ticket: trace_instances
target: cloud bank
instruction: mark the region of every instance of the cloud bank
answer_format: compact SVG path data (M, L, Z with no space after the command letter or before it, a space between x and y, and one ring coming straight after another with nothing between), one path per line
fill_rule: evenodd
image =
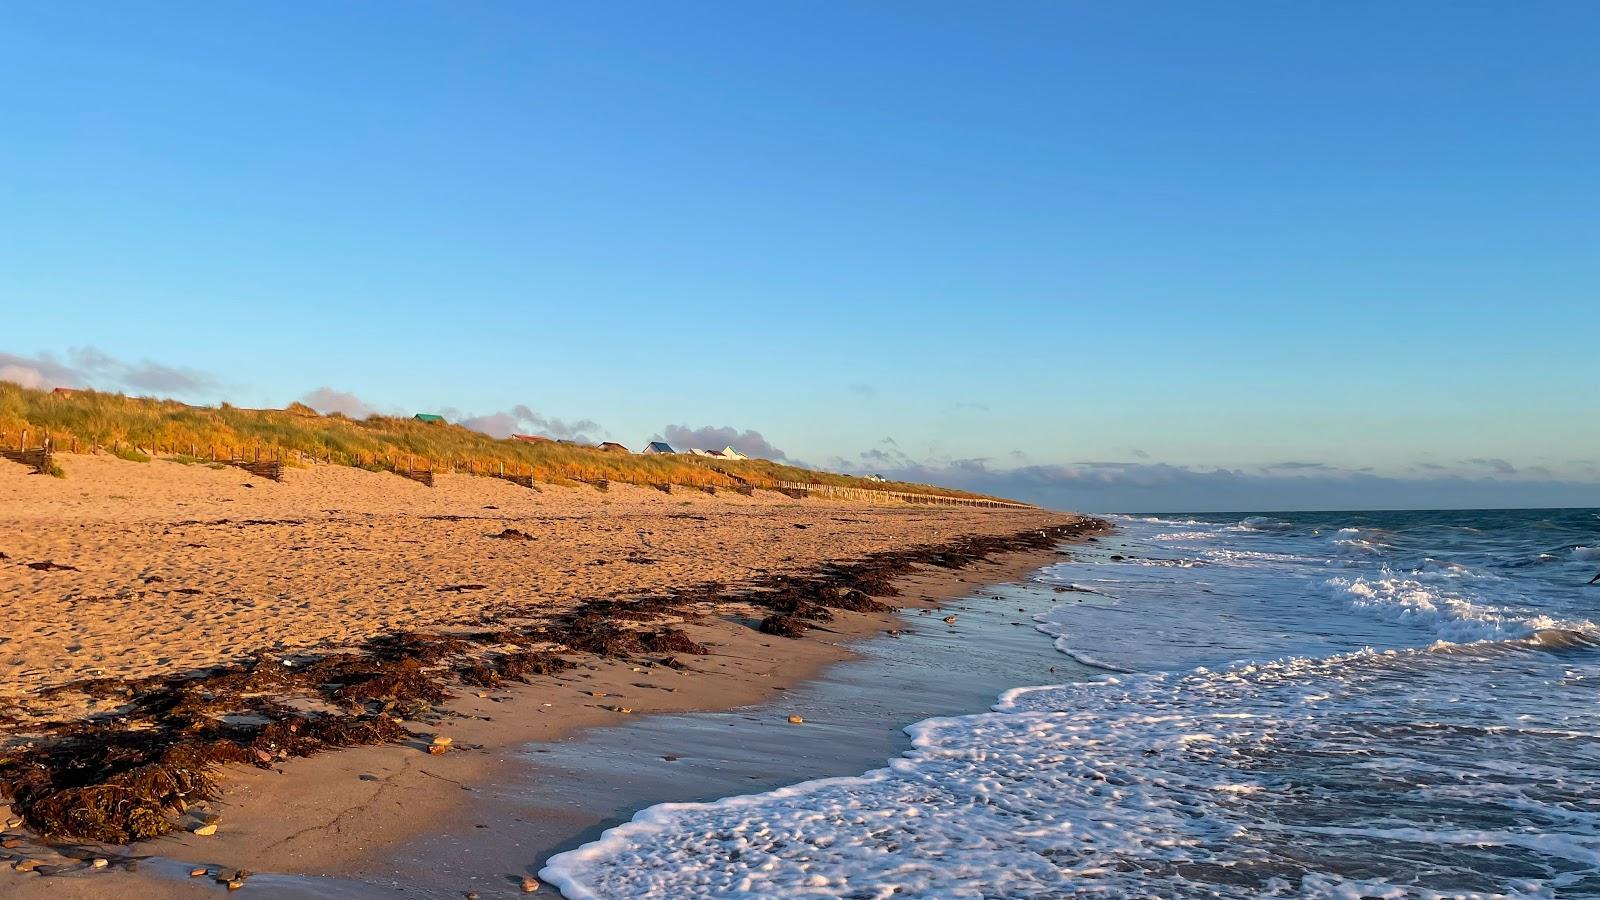
M536 434L560 440L569 440L581 443L593 443L606 432L598 423L590 419L565 420L543 415L522 403L505 410L471 416L451 407L438 410L447 420L496 438L507 438L514 434ZM384 410L352 393L340 391L325 386L305 394L299 401L324 414L341 413L352 418L365 418L376 413L404 416L405 412L392 409Z
M342 392L325 386L316 389L302 396L299 401L324 415L338 413L354 419L363 419L379 411L352 393Z
M1322 463L1297 461L1247 468L1204 468L1145 462L1096 462L998 467L986 459L912 460L894 448L881 446L862 453L858 461L837 460L832 467L854 472L875 472L893 479L945 485L1023 500L1052 508L1104 512L1163 512L1540 507L1600 506L1600 483L1540 476L1530 468L1486 466L1492 474L1446 470L1427 476L1389 476ZM1507 469L1524 474L1510 478Z
M590 419L565 420L544 415L523 404L519 404L507 410L472 416L460 416L455 410L445 410L446 417L468 428L482 432L496 438L505 438L517 433L537 434L560 440L569 440L581 443L595 443L606 431L598 423Z
M686 425L668 425L652 440L664 440L681 452L693 448L717 450L730 446L742 453L755 458L782 461L788 460L787 454L770 443L760 432L753 430L740 431L730 426L717 427L711 426L692 428Z
M119 359L93 347L70 348L63 359L47 353L32 357L0 352L0 379L36 389L51 389L57 387L90 388L103 391L170 396L190 396L215 389L219 385L216 378L199 370L169 366L146 359L136 362Z

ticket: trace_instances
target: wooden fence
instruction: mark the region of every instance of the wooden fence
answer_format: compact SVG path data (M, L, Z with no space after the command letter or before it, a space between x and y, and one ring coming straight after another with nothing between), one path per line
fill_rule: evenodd
M452 469L457 472L465 472L476 476L497 478L537 492L541 491L536 485L532 474L516 472L507 472L504 462L498 463L495 469L489 471L481 470L476 463L463 460L453 464Z
M46 474L51 471L53 462L53 451L49 442L45 441L41 446L34 448L27 448L25 436L16 449L6 448L0 448L0 457L31 467L38 474Z
M541 491L536 485L532 475L520 475L501 472L491 472L487 473L473 473L507 481L520 486L536 491Z
M904 502L910 504L1019 509L1033 509L1033 505L1010 501L914 493L801 482L779 482L773 490L795 499L803 499L811 496L876 503ZM225 455L219 457L216 447L209 447L209 461L239 468L257 476L281 483L285 468L282 456L263 458L260 448L255 448L253 456L248 456L236 448L225 448ZM0 457L32 467L39 474L52 469L54 448L47 434L38 447L29 447L29 433L23 430L14 448L7 446L7 436L0 432ZM403 468L396 457L373 460L377 467L430 487L435 485L431 461L424 461L428 468L417 469L414 458L408 458ZM505 472L503 464L497 472L481 472L470 466L466 469L470 474L497 478L537 491L533 475ZM737 483L731 489L742 495L753 496L755 486L730 472L715 468ZM607 479L577 479L604 492L611 485ZM664 482L649 485L665 493L673 493L673 484ZM198 447L192 445L187 448L190 458L201 459ZM183 447L171 446L164 448L173 455L182 455ZM157 456L163 448L153 443L148 455ZM716 487L697 486L708 494L716 494ZM140 452L146 451L131 442L128 448ZM72 442L72 452L78 451L75 438ZM120 443L109 449L120 452Z
M259 459L231 458L222 461L228 465L242 469L251 474L277 482L283 482L284 465L281 459Z
M433 470L395 467L389 469L392 473L417 482L431 488L434 484L434 475Z
M912 504L1017 509L1035 509L1033 505L1010 501L893 491L798 482L780 482L777 490L791 497L800 498L811 496L879 503L899 501Z

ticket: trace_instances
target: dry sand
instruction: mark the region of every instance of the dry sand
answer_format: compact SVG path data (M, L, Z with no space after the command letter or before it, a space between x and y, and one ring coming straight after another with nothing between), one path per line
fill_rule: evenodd
M0 606L11 626L0 646L0 693L20 711L12 732L39 716L81 715L88 708L78 695L44 704L37 690L87 677L128 677L200 669L259 650L327 649L389 632L471 625L532 606L557 611L584 601L715 581L735 585L756 576L974 534L1009 534L1074 518L1045 511L870 506L759 493L754 497L676 493L629 487L530 490L489 478L441 476L433 489L387 474L335 467L291 471L280 485L228 469L69 455L66 480L30 475L20 466L0 465ZM759 634L743 616L709 617L683 623L690 635L713 650L683 671L588 658L575 670L508 690L469 692L448 704L452 752L429 757L421 739L409 747L371 747L286 762L273 769L231 768L216 837L174 836L134 848L135 853L276 872L351 872L381 864L384 846L428 829L460 807L465 787L493 785L497 768L517 745L652 712L723 708L754 702L849 654L842 641L887 628L887 614L845 613L820 638L795 641ZM90 878L32 878L13 884L44 896L103 895L124 882L141 895L197 896L217 888L121 871L115 866ZM1049 554L1016 554L958 573L924 573L901 603L930 603L1047 563ZM490 538L508 527L528 533L528 541ZM65 849L72 856L113 851Z
M388 474L337 466L290 471L281 485L239 471L160 461L143 465L106 457L68 456L66 480L35 476L19 465L0 464L0 602L10 629L0 641L0 694L15 700L47 686L90 677L130 677L203 668L261 649L279 652L331 646L398 630L472 625L508 608L539 604L556 610L582 601L713 581L735 584L766 571L803 569L824 561L974 533L1006 533L1063 518L1049 512L931 507L881 508L760 493L755 497L662 492L640 487L526 489L492 478L441 474L434 489ZM491 538L507 527L527 532L529 541Z

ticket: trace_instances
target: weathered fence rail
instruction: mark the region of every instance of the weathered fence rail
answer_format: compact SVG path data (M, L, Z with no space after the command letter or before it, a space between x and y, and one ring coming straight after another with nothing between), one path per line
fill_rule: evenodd
M1037 508L1029 504L995 499L926 494L801 482L780 482L771 489L797 500L813 496L876 503L902 502L910 504L1019 509ZM216 447L210 447L209 456L214 463L223 463L276 482L282 482L286 466L281 456L264 459L258 447L252 459L228 448L226 456L219 458ZM0 457L28 466L40 474L53 469L53 447L47 435L38 447L29 447L27 432L23 432L15 448L5 447L6 436L0 433ZM431 468L417 469L414 458L408 458L403 468L396 457L371 459L375 467L430 487L435 485L435 471ZM498 478L538 492L532 475L509 473L505 471L484 472L468 465L470 474ZM745 496L754 495L754 485L732 473L717 467L715 469L737 483L730 489ZM582 482L605 492L610 486L608 479L578 478ZM660 482L649 485L665 493L673 493L673 483ZM200 449L190 444L187 455L199 459ZM695 485L698 489L710 494L716 494L715 486ZM163 447L152 442L149 456L159 455ZM182 455L181 447L169 446L167 450L176 455ZM140 449L130 442L130 449Z
M47 444L41 447L29 449L0 449L0 457L31 467L37 473L41 474L48 473L51 469L53 452Z
M225 461L228 465L239 468L251 474L277 482L283 482L284 465L281 459L260 459L230 458Z
M431 488L434 484L434 473L430 470L407 468L393 467L386 470L401 477L412 480Z
M532 475L522 475L500 472L489 472L485 473L474 473L507 481L520 486L536 491L541 491L536 485Z

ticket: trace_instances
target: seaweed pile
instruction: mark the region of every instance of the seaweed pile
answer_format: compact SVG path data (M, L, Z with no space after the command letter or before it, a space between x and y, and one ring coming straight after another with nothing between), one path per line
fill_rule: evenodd
M1110 526L1084 518L1071 524L995 537L972 536L937 545L876 553L854 561L827 564L805 574L772 574L736 589L711 583L633 599L596 599L554 616L538 606L502 613L503 619L544 617L540 622L463 633L402 633L374 637L357 649L310 658L258 654L243 662L197 674L83 681L52 688L44 696L75 693L118 703L117 709L89 720L48 724L34 742L0 755L0 791L29 827L44 836L123 844L167 834L190 806L219 798L219 767L232 762L268 768L283 760L343 747L404 741L412 735L402 722L434 719L456 684L488 688L558 674L576 665L562 654L618 659L658 657L651 662L681 669L677 655L705 655L709 650L674 625L634 626L691 617L732 607L765 611L760 631L796 639L841 611L882 611L890 608L876 598L896 596L893 580L923 565L955 570L999 552L1048 548L1063 540L1095 534Z
M194 803L218 798L217 769L224 762L268 767L286 758L342 747L400 741L411 735L400 720L425 716L450 694L446 679L452 674L469 683L495 683L562 671L572 663L546 651L506 651L451 669L440 664L480 645L505 643L505 635L489 632L463 635L396 634L372 639L357 652L342 652L308 660L260 654L243 663L191 676L163 676L134 680L101 679L50 688L46 696L73 692L122 703L114 712L86 721L51 725L37 744L0 756L0 790L30 827L45 835L121 844L158 836L174 829L172 817ZM292 707L291 700L318 700L316 712Z

